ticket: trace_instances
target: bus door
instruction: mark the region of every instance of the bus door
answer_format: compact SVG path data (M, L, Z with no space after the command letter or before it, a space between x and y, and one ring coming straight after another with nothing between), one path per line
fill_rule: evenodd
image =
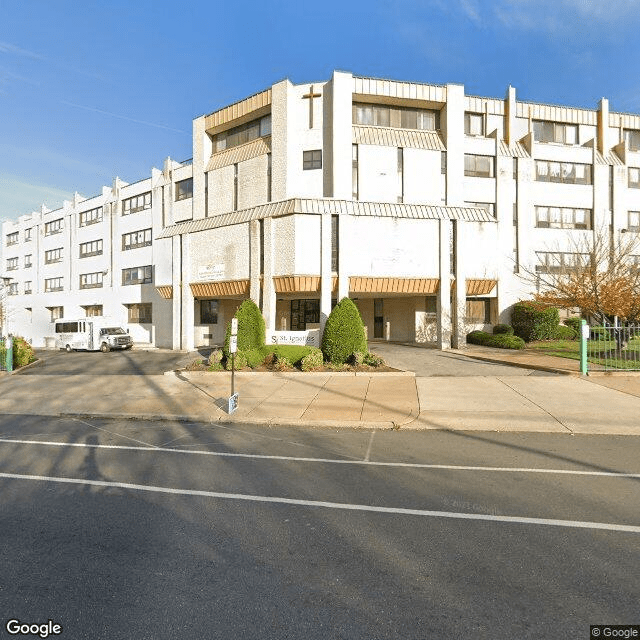
M93 327L94 323L92 322L87 322L87 323L88 345L88 347L87 345L88 350L94 350L94 334Z

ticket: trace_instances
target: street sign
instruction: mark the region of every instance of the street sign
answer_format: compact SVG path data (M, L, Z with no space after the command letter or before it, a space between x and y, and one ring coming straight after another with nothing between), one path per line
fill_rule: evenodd
M236 411L236 410L238 406L238 400L239 396L238 393L234 393L229 397L228 402L228 414L231 414Z
M230 353L236 353L237 351L237 335L231 335L230 338L229 347Z
M234 317L231 322L231 335L237 335L238 327L238 319Z
M590 326L586 324L583 324L581 328L582 334L582 338L586 339L585 340L589 339L590 335Z

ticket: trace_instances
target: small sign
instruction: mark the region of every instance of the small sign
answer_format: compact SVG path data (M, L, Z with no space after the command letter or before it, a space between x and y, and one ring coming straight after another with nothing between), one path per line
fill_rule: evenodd
M228 414L231 414L237 410L238 406L238 402L239 394L235 393L229 397L228 402Z
M267 344L273 344L320 347L320 333L319 329L312 329L304 331L267 331Z
M235 316L231 321L231 335L237 335L238 329L238 320Z
M230 353L236 353L237 351L237 337L236 335L232 335L230 336L230 340L229 347Z
M215 264L201 265L198 269L198 279L205 281L211 281L220 280L224 279L225 273L225 267L224 262L220 264Z
M585 324L581 326L582 332L582 338L586 340L589 339L590 335L590 329L589 325Z

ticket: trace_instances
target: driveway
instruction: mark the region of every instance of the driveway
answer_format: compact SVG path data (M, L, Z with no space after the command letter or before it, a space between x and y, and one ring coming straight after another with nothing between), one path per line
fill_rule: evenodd
M114 375L160 375L165 372L183 367L196 358L198 354L190 354L167 351L138 351L134 349L125 351L112 351L108 353L79 351L68 353L64 351L56 351L36 349L36 355L41 362L25 370L19 375L89 375L93 376Z
M557 375L550 373L537 371L501 364L485 362L466 357L458 353L452 353L438 350L434 348L385 342L369 342L369 350L382 356L389 366L405 370L415 371L417 377L450 376L522 376Z

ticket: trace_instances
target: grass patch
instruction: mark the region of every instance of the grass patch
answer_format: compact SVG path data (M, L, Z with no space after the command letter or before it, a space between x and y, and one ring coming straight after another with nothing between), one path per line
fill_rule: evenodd
M601 365L608 369L640 369L640 338L633 338L622 352L616 351L616 340L588 340L587 345L587 359L589 363ZM576 360L580 360L580 341L556 340L554 341L544 341L528 343L527 348L552 356L562 357Z

